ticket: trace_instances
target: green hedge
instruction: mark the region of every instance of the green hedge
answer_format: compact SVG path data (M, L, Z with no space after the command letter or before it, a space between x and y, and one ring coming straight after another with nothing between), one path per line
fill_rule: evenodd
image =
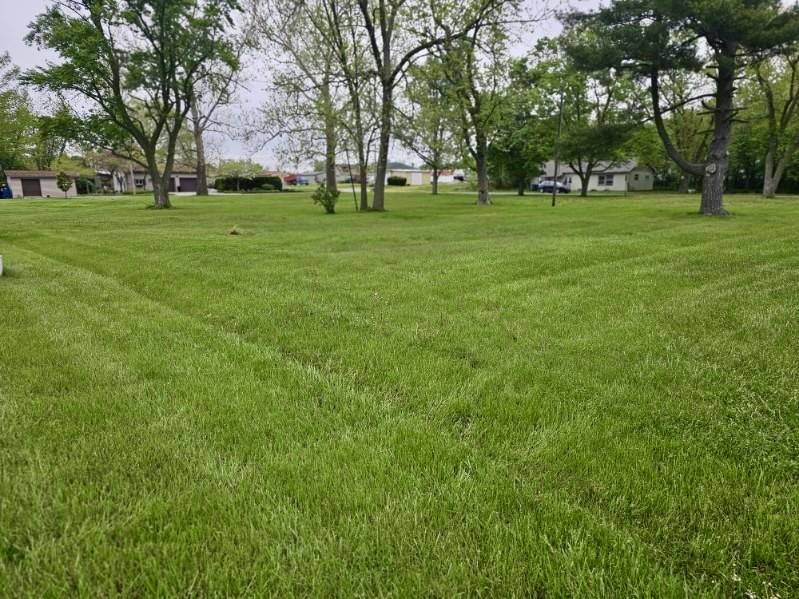
M282 179L278 176L259 176L253 178L254 187L257 188L264 189L266 185L271 187L271 189L281 191L283 188L283 183Z
M219 191L241 191L264 190L275 190L282 191L283 186L281 178L277 176L260 176L256 177L220 177L215 180L214 187Z
M76 191L80 195L94 194L96 190L95 187L95 183L94 179L86 177L81 176L75 179Z
M399 176L392 176L387 178L387 184L391 186L405 186L407 183L407 178Z

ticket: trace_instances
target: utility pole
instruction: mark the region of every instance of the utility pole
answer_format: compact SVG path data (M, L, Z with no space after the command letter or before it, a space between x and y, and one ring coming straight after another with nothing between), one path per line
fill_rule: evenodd
M560 141L563 117L563 110L564 96L562 88L560 94L559 107L558 122L555 145L555 154L554 175L552 195L552 207L556 207L556 200L558 192L558 183L560 160Z

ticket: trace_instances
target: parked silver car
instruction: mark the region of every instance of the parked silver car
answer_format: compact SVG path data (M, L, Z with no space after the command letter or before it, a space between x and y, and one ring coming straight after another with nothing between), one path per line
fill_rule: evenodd
M544 193L552 193L555 183L553 180L545 180L538 183L534 183L531 187L533 191L538 191ZM557 182L558 193L570 193L570 188L561 182Z

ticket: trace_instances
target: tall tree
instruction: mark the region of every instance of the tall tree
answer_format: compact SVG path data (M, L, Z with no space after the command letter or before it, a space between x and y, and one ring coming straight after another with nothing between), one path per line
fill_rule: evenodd
M0 172L4 169L23 168L29 165L36 144L37 120L29 97L18 85L19 69L13 65L10 55L6 52L0 55Z
M168 191L179 133L191 108L194 91L208 71L202 67L218 60L234 68L236 59L224 30L233 24L229 16L237 9L237 0L57 0L31 24L27 41L60 54L61 62L27 72L24 78L28 83L54 92L72 94L82 100L72 104L75 118L85 124L79 130L102 146L127 157L147 169L152 180L155 207L166 208L171 206ZM164 159L159 161L159 150L162 146ZM85 111L76 107L86 105Z
M505 100L504 90L507 84L507 35L504 29L493 19L494 15L486 14L484 19L478 20L472 29L462 36L447 36L438 46L446 77L449 83L447 101L457 107L460 123L460 141L475 170L477 179L477 204L483 205L491 203L489 192L489 149L500 122L502 105Z
M379 211L385 210L385 180L388 163L388 153L392 135L395 91L410 64L440 44L468 36L479 24L485 24L496 11L504 6L514 4L513 0L470 0L457 6L447 2L420 0L356 0L361 15L361 24L368 36L371 61L379 83L379 146L377 155L373 209Z
M36 168L40 170L50 170L53 164L64 152L69 141L69 137L71 117L69 109L64 102L60 101L52 114L38 117L37 122L37 131L34 149L34 159Z
M763 197L773 197L786 171L799 147L799 88L799 49L793 46L757 64L754 69L756 80L762 94L762 102L767 134L767 144L764 162Z
M340 122L349 143L344 151L349 165L350 152L354 152L358 166L357 178L360 189L360 199L359 210L364 211L370 208L368 201L369 164L373 159L373 149L381 130L380 89L379 78L375 76L371 68L369 38L364 32L360 24L358 8L340 0L327 0L326 14L329 20L332 44L335 49L340 75L345 85L347 94L346 109L346 118Z
M458 145L452 132L457 126L457 116L450 103L445 100L448 95L446 78L442 61L430 56L424 63L412 66L409 70L403 95L404 102L396 113L395 135L402 145L416 155L432 172L432 194L437 196L439 178L442 170L453 163L456 158Z
M560 105L556 110L562 114L563 129L560 142L559 153L562 160L568 164L580 180L580 194L587 197L589 182L592 175L602 164L611 165L624 158L625 145L629 140L640 119L633 82L627 75L610 70L591 71L579 68L567 53L569 47L584 43L585 32L572 32L557 39L544 40L539 43L536 54L537 62L535 69L541 94L548 94L554 112L556 101Z
M655 124L668 155L688 174L702 178L703 184L700 214L724 216L723 193L728 167L728 153L736 107L734 103L736 80L753 54L773 52L799 36L799 9L795 6L785 9L779 0L691 0L684 2L669 0L615 0L610 6L590 15L581 15L576 22L589 24L595 33L578 53L581 62L593 68L604 66L630 70L636 75L648 81ZM692 161L676 148L666 127L661 99L661 81L664 75L673 71L703 73L710 79L711 92L706 107L712 114L712 137L703 161Z
M511 186L516 188L518 195L523 195L533 178L540 174L541 166L553 153L553 141L552 132L558 127L559 110L549 102L542 102L542 95L551 99L547 91L540 88L538 74L525 57L511 61L508 86L504 92L504 100L501 104L497 132L488 150L489 171L493 180L500 186Z
M692 163L700 163L707 154L713 131L713 115L703 104L703 90L705 86L704 75L687 72L673 71L668 73L663 73L659 81L661 94L664 125L673 144L677 151ZM696 176L686 172L678 167L679 177L678 192L686 193L699 182ZM650 112L650 121L655 119Z
M206 136L213 130L219 130L222 124L218 117L220 110L233 102L240 85L240 61L252 42L250 28L240 32L241 38L232 43L230 55L226 54L202 64L189 100L189 114L188 127L193 137L194 161L196 167L198 182L196 195L201 196L208 196L208 158L206 148Z
M337 186L337 158L351 150L356 157L361 181L360 208L368 209L367 173L370 141L372 134L373 75L368 72L366 63L367 41L363 30L358 28L358 8L352 0L250 0L250 14L254 17L263 52L268 54L272 62L272 86L270 99L262 109L259 127L264 130L267 140L278 139L280 153L295 161L323 156L327 191L335 193Z
M217 166L217 175L221 177L254 177L262 175L264 171L264 166L255 162L251 159L222 159Z

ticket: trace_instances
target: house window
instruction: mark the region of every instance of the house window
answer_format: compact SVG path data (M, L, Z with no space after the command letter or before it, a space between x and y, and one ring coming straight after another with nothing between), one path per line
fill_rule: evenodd
M639 180L639 175L637 172L634 176L634 180L637 181Z
M136 178L134 182L136 187L144 187L145 183L145 179L143 178Z
M599 174L598 177L598 186L613 186L613 174Z

